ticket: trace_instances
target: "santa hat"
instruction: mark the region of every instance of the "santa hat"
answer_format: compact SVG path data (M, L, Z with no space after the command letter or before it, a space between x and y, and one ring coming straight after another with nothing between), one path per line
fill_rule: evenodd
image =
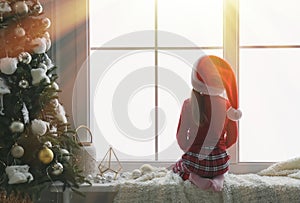
M198 62L192 72L192 85L194 89L201 94L216 96L222 96L226 93L225 97L230 101L231 107L227 111L227 117L231 120L236 121L240 119L243 113L239 110L238 97L238 93L235 75L230 65L226 61L221 58L212 55L208 56L205 55L198 60Z

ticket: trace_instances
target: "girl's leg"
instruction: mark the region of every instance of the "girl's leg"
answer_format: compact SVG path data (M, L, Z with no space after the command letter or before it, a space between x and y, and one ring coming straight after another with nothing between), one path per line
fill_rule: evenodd
M225 178L224 174L220 175L219 175L213 178L212 180L212 184L211 188L215 191L221 191L223 188L224 178Z
M184 165L182 160L180 158L180 160L176 162L176 163L172 165L172 168L173 172L178 174L184 181L188 179L189 178L189 174L190 174L186 169Z
M208 178L204 178L196 174L192 173L190 173L189 180L193 183L198 187L203 190L206 190L212 187L213 183L213 181L212 180Z

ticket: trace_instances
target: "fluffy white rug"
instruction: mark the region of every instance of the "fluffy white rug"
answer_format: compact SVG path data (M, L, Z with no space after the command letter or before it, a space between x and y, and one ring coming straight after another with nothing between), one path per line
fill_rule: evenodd
M295 158L289 159L288 160L276 163L272 165L266 169L263 170L258 173L259 175L268 176L288 176L294 178L300 179L300 157Z
M145 172L141 166L141 169L135 171L135 173L125 173L119 178L117 186L118 190L117 194L114 200L115 203L176 203L211 203L209 202L216 203L222 202L229 203L234 202L238 203L243 202L259 203L264 202L287 202L291 203L296 202L300 202L300 180L288 177L274 177L262 176L255 174L237 175L231 174L227 174L225 179L223 191L219 192L203 191L199 189L188 181L184 181L176 174L163 168L153 168Z

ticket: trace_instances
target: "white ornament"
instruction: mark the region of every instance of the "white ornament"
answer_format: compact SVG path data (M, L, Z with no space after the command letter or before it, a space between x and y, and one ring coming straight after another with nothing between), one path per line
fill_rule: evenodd
M58 99L53 99L50 101L51 105L55 108L58 108L59 103Z
M14 58L6 57L1 59L0 60L0 71L5 74L10 75L14 73L17 69L17 66L18 62L17 58Z
M144 174L145 174L153 172L154 170L153 166L152 166L149 164L145 164L141 166L140 169L143 175Z
M142 176L142 174L141 170L137 169L134 169L132 172L132 178L135 179L136 179Z
M14 31L16 36L18 37L22 37L25 36L26 33L24 29L23 28L18 26L19 27L16 27Z
M31 72L32 80L33 78L32 83L34 85L38 85L44 78L46 83L50 83L50 79L49 78L46 74L46 71L48 71L42 68L38 68L36 69L32 69Z
M8 2L4 1L5 2L1 1L0 4L0 13L4 13L11 12L12 11L11 7L10 7Z
M32 175L29 171L29 166L27 165L16 165L12 166L7 166L5 170L6 174L7 174L8 178L9 179L8 184L16 184L30 182L33 180L33 176Z
M24 154L24 149L23 147L18 145L19 144L15 144L15 146L14 144L11 150L11 153L14 158L21 158Z
M52 68L54 66L52 62L52 61L46 53L45 56L44 54L45 59L44 63L47 65L48 69Z
M51 87L55 89L55 90L59 90L59 87L57 83L55 82L53 82Z
M9 88L8 87L5 83L5 80L4 79L0 77L0 115L4 115L3 109L4 111L3 99L3 95L5 94L9 94L10 92Z
M57 115L56 113L56 118L62 122L65 123L67 123L67 120L65 111L62 105L60 104L58 104L58 107L56 109Z
M39 119L34 119L31 123L31 127L32 131L35 135L39 135L40 136L44 135L47 131L49 124L48 122L43 121Z
M24 122L25 124L29 123L29 112L25 104L26 103L23 103L23 107L21 111L22 111Z
M14 133L20 133L24 131L24 124L22 122L18 121L13 121L10 126L10 130Z
M45 147L52 148L52 143L50 141L46 141L43 146Z
M33 47L33 52L39 54L45 53L47 50L47 43L45 38L36 38L32 40L31 44Z

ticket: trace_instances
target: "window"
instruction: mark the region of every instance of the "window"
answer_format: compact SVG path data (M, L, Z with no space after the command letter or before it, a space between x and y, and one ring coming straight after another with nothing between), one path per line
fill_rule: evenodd
M280 1L262 0L240 0L240 101L244 114L242 121L240 123L240 161L263 162L274 162L287 159L292 157L299 156L300 150L298 146L298 117L300 110L298 107L300 100L299 96L300 90L298 83L298 76L300 72L300 63L298 59L300 55L300 30L299 26L294 26L300 23L300 19L298 13L299 1L295 0Z
M93 129L97 131L96 141L99 147L99 157L103 157L109 145L113 146L118 153L121 160L143 160L174 161L179 158L182 153L177 144L175 136L180 112L183 101L190 96L191 87L190 76L193 63L205 52L222 56L223 52L223 1L217 0L208 1L202 0L191 0L187 3L177 0L148 0L104 1L90 0L90 45L91 55L90 59L91 95L91 109L93 113Z
M203 53L221 56L228 60L235 69L238 77L240 93L240 106L243 112L243 116L240 122L240 136L238 144L230 150L233 165L252 162L272 162L286 159L298 155L299 151L295 141L297 132L297 117L300 112L298 95L300 90L297 80L299 62L296 60L299 53L300 29L296 26L300 21L297 11L299 4L297 0L278 1L263 0L192 0L185 2L177 0L128 0L124 1L112 0L90 0L90 56L91 125L97 135L96 140L99 151L99 157L103 157L110 144L115 148L121 160L130 161L175 161L181 154L175 139L176 129L182 102L190 93L190 74L192 65Z

